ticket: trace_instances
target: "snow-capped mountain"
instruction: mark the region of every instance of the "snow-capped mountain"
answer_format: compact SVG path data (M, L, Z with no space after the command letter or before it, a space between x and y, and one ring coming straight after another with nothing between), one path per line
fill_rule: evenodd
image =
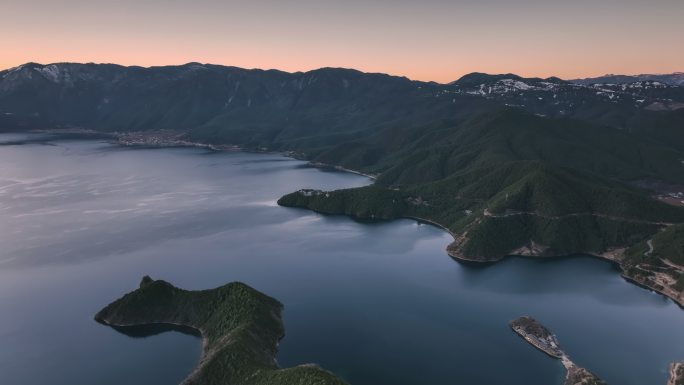
M466 94L503 102L509 106L524 108L540 115L549 116L573 116L578 113L584 115L589 110L595 111L620 109L625 111L634 110L675 110L684 108L684 87L670 85L656 81L639 81L619 84L613 83L578 84L555 78L523 78L512 74L502 75L489 75L476 73L467 75L445 87L442 91L443 95L454 94Z
M644 81L649 81L658 82L670 85L684 86L684 72L677 72L669 74L651 74L629 75L620 75L610 74L598 77L591 78L575 79L569 81L578 84L591 84L602 83L619 84L632 83Z

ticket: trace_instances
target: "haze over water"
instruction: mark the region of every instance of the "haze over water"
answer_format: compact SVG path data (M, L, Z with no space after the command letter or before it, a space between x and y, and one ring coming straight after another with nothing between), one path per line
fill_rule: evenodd
M555 331L569 356L613 385L666 385L668 363L684 359L684 312L667 299L625 282L612 265L586 256L548 261L512 258L497 264L482 266L462 265L450 259L443 250L451 239L444 231L409 220L363 224L344 217L326 217L307 211L276 206L279 196L302 188L332 189L365 185L371 180L353 174L320 171L299 161L272 154L215 153L197 149L129 149L95 141L50 141L0 147L0 383L9 385L58 384L177 384L192 370L200 356L201 342L192 336L171 332L147 338L130 338L92 320L98 309L136 287L145 273L187 289L205 289L240 280L283 302L286 333L278 358L282 366L314 362L342 376L353 385L494 384L546 385L562 383L562 366L524 342L507 328L509 319L530 314ZM22 140L24 135L0 135L0 142Z

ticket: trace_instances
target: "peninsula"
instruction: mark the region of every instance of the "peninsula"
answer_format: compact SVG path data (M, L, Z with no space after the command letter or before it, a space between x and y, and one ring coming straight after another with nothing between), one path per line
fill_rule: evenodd
M572 171L554 171L536 162L522 162L501 171L463 174L438 182L425 185L398 187L375 184L367 187L329 191L304 189L283 196L277 201L280 206L305 208L324 214L349 216L360 219L383 220L409 218L433 224L449 232L455 240L447 247L447 254L458 261L479 262L496 262L509 255L546 257L588 254L617 263L625 279L667 296L684 307L684 224L679 224L684 214L679 207L667 206L658 201L616 186L589 186L572 177ZM634 212L619 215L613 208L621 209L635 204ZM524 175L531 173L536 176L530 179ZM570 193L564 186L574 186ZM578 205L593 209L577 209ZM531 210L521 207L539 207ZM521 177L524 184L516 181ZM514 188L505 186L510 182Z
M183 381L182 385L292 385L345 385L343 380L315 365L309 364L280 369L275 359L279 340L285 335L281 315L283 304L237 281L211 290L193 291L182 290L162 280L154 280L146 275L142 280L139 288L125 295L107 306L95 315L95 320L123 331L138 326L174 326L194 329L202 335L203 353L197 368Z

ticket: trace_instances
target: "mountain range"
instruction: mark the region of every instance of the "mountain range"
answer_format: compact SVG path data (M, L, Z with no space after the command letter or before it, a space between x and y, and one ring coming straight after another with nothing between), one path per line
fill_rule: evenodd
M285 151L316 163L338 166L378 176L370 187L327 192L304 190L282 197L279 203L334 214L345 214L360 218L389 219L414 216L447 228L456 238L448 252L458 259L490 261L512 254L546 256L585 253L610 257L621 265L626 276L682 302L684 249L668 247L683 235L684 208L671 199L684 189L684 90L681 73L669 75L615 76L568 81L557 78L525 78L512 74L492 75L474 72L448 84L414 81L406 78L337 68L291 73L191 63L185 65L147 68L100 64L61 63L46 65L31 63L0 72L0 132L39 129L78 128L110 133L173 131L185 142Z

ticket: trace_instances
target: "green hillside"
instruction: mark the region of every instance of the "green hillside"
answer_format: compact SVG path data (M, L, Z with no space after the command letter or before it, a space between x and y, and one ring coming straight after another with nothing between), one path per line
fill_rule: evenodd
M451 250L470 259L498 259L533 242L543 247L543 255L562 255L589 252L597 254L607 249L636 243L649 237L665 224L684 222L684 209L667 205L649 197L642 192L611 180L538 161L514 161L465 171L436 182L391 188L376 185L367 187L326 192L306 191L289 194L279 200L282 206L305 207L325 214L343 214L366 219L391 219L405 217L421 218L441 224L455 234L468 231L467 240Z
M670 227L664 231L654 236L652 241L654 249L653 254L655 256L663 259L667 259L684 267L684 224Z
M652 237L651 242L653 249L649 254L649 246L644 242L636 245L630 249L629 256L631 260L635 263L645 262L662 266L662 260L670 261L684 267L684 224L679 224L671 226L656 234ZM680 290L684 290L683 285ZM684 283L684 275L682 281Z
M96 320L124 331L129 327L140 325L171 324L190 327L201 332L204 343L202 357L197 368L183 383L198 385L206 384L245 385L344 385L343 381L332 374L314 365L306 365L283 369L279 369L275 359L278 341L285 335L281 318L282 304L275 300L241 283L232 283L212 290L188 291L177 288L166 282L145 277L137 290L123 296L97 313Z

